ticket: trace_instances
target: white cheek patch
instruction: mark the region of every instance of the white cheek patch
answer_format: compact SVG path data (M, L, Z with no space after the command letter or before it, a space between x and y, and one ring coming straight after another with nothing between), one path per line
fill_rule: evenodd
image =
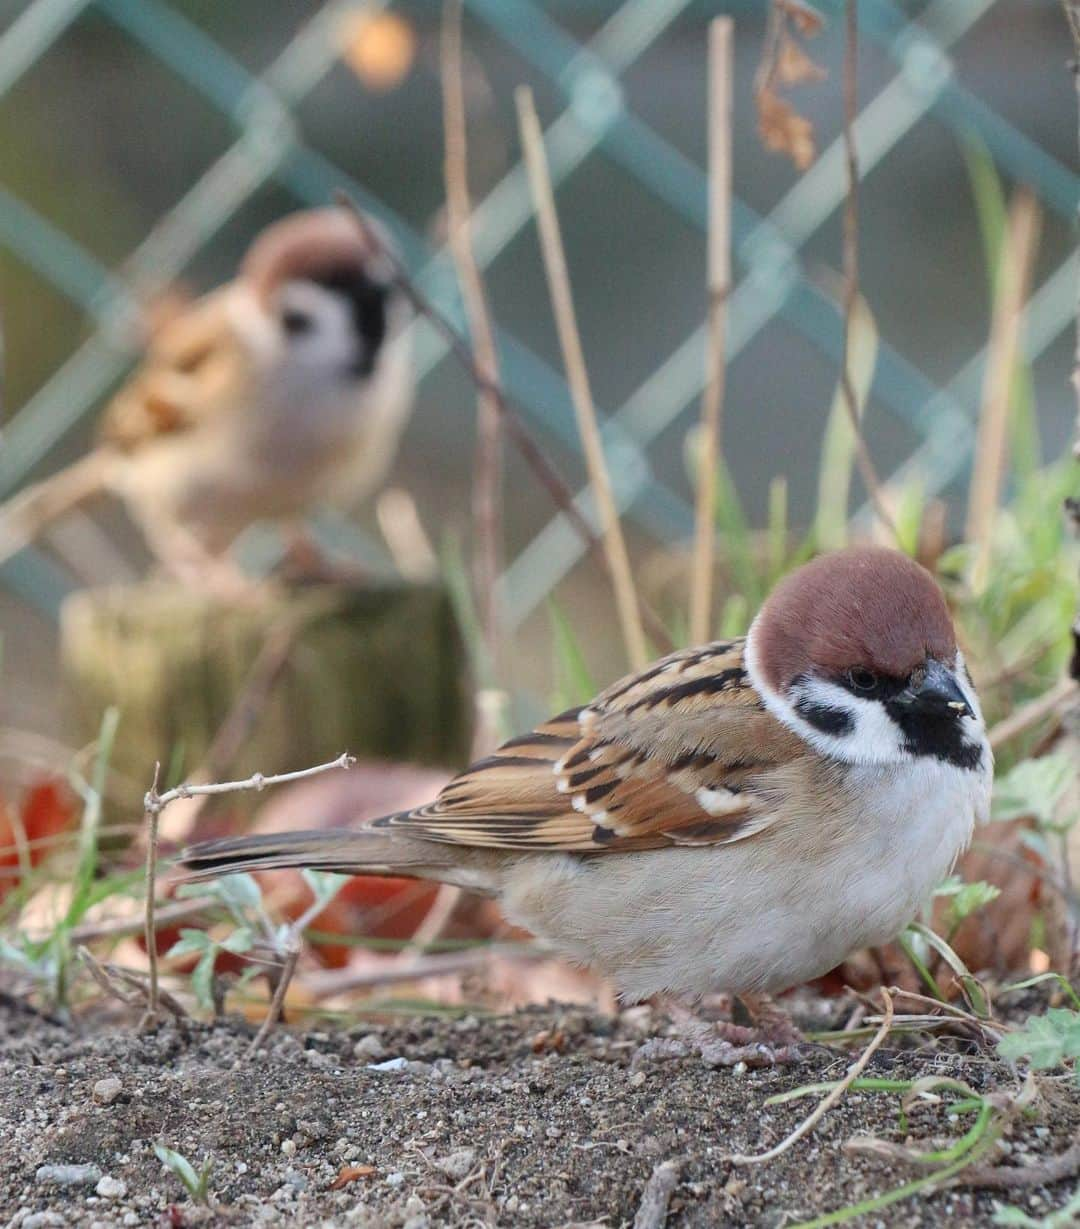
M809 743L824 754L840 758L852 763L873 764L891 763L911 757L904 747L902 733L880 702L855 696L836 684L820 678L810 678L791 690L792 699L845 715L852 725L845 732L833 734L819 728L783 701L790 714L789 724Z
M822 755L857 764L884 764L910 760L910 754L903 747L901 732L888 716L880 702L857 698L837 685L822 679L809 678L802 684L799 695L805 703L821 706L848 718L851 727L842 733L828 733L801 716L787 698L780 695L765 680L758 663L752 625L746 642L745 661L750 679L769 712L779 721Z
M302 367L326 372L336 378L356 360L358 341L349 306L341 296L308 281L298 280L285 283L279 292L277 303L279 309L286 308L301 312L311 320L309 332L289 339L285 347L286 359Z

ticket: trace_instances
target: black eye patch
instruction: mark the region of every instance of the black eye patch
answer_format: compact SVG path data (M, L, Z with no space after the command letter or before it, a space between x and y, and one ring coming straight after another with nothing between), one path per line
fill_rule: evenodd
M909 679L901 679L872 671L862 667L852 667L834 677L833 681L858 698L885 701L893 698L909 685Z
M307 334L312 331L314 324L312 317L307 313L295 308L287 308L282 312L281 319L282 327L289 336L299 336Z
M845 736L853 731L855 723L853 718L847 711L799 696L794 703L795 712L812 726L824 733L837 736Z

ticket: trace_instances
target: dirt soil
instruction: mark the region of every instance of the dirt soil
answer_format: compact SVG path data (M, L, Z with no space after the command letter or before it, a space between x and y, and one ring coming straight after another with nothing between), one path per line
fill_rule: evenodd
M801 1120L815 1100L763 1107L769 1094L842 1075L851 1057L818 1047L796 1066L752 1070L710 1069L692 1057L632 1063L645 1035L668 1026L641 1007L613 1020L566 1007L481 1019L415 1018L332 1032L276 1032L264 1053L246 1061L252 1030L245 1022L164 1027L142 1037L126 1025L80 1033L9 1007L0 1011L0 1222L13 1227L241 1225L350 1227L632 1225L649 1175L665 1160L680 1166L667 1221L668 1226L788 1226L901 1185L913 1175L880 1158L848 1155L842 1147L852 1136L874 1134L887 1141L955 1140L963 1130L936 1107L916 1107L903 1124L896 1095L853 1094L829 1113L814 1134L768 1165L737 1168L725 1155L769 1148ZM1041 1217L1064 1203L1076 1180L1004 1195L958 1187L905 1200L858 1222L863 1225L990 1225L996 1196ZM1006 1164L1027 1164L1067 1148L1080 1132L1080 1096L1061 1076L1032 1119L1018 1123L1004 1143ZM866 1074L902 1078L948 1073L980 1089L1017 1087L1016 1074L987 1056L906 1051L877 1053ZM197 1164L212 1156L209 1208L195 1206L152 1149L162 1142Z

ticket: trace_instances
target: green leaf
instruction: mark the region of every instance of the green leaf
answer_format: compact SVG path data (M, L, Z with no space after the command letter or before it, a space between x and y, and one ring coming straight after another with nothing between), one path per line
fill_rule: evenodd
M207 932L190 928L180 930L180 937L172 946L166 954L166 958L202 953L210 946L214 946L214 941Z
M1025 1058L1034 1069L1046 1069L1061 1066L1065 1061L1080 1057L1080 1013L1064 1008L1051 1008L1042 1016L1032 1017L1023 1030L1008 1034L998 1043L998 1049L1003 1058L1014 1062Z
M1076 771L1072 756L1060 750L1041 757L1022 761L995 783L991 813L991 818L996 821L1006 821L1031 816L1041 825L1054 824L1059 804L1075 779Z
M961 922L993 901L1001 894L1001 889L994 885L981 881L961 885L959 891L952 895L947 912L948 919L951 926L958 926Z
M261 889L253 876L247 873L236 873L224 877L211 884L212 893L218 896L238 921L242 921L249 912L261 913L263 905Z
M847 542L848 507L852 474L856 456L856 438L842 380L835 389L823 440L818 481L818 500L813 532L819 550L842 548ZM851 319L849 365L856 407L856 417L862 422L878 356L878 334L873 314L861 295L856 301Z
M304 868L301 872L302 876L312 893L315 899L314 903L324 906L330 902L349 878L347 875Z
M995 1211L992 1218L992 1224L1000 1226L1022 1226L1026 1229L1040 1229L1041 1222L1032 1218L1020 1209L1015 1207L999 1205L995 1203Z
M231 953L238 954L249 951L254 944L254 936L250 927L239 927L220 943L221 948ZM341 875L342 879L347 878Z
M207 1010L213 1009L213 981L216 958L220 947L216 942L206 948L191 975L192 989L200 1006Z
M162 1144L154 1144L154 1151L158 1158L182 1184L192 1198L196 1198L200 1189L200 1179L190 1162L180 1153Z
M562 610L554 599L548 599L547 606L552 632L555 666L556 685L559 693L556 703L557 708L567 708L577 704L587 703L596 693L596 688L579 641Z

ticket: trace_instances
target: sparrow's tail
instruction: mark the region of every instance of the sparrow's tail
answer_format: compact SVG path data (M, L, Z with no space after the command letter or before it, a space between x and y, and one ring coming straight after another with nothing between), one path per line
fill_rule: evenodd
M179 861L194 880L205 880L242 871L303 867L356 875L388 875L432 880L483 892L493 888L481 865L483 858L473 859L469 855L477 852L366 828L347 830L308 830L228 838L200 843L182 850Z
M0 507L0 564L32 542L54 521L80 503L104 489L116 455L109 449L98 448L47 479L23 489Z

